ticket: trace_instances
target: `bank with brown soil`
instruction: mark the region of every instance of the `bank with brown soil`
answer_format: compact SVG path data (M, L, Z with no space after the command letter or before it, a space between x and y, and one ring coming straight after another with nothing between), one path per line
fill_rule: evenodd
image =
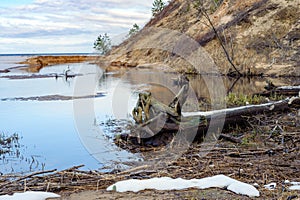
M39 70L46 66L61 64L72 63L91 62L97 62L100 58L100 56L96 56L78 55L69 55L65 56L61 55L63 56L37 56L31 57L22 62L18 63L20 64L24 64L28 66L26 69L27 71L32 72L39 72Z

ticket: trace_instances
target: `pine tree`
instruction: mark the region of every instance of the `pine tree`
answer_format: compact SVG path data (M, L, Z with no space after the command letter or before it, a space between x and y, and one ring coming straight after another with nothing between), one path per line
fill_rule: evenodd
M154 0L153 4L151 5L153 6L152 9L152 15L155 16L163 10L165 6L165 2L164 4L163 0Z
M129 38L130 37L134 35L138 32L139 32L140 28L136 23L135 23L131 29L130 29L127 37Z
M103 55L107 54L110 51L111 47L111 40L109 36L108 36L106 32L104 35L99 35L94 43L94 48L99 51L100 54Z

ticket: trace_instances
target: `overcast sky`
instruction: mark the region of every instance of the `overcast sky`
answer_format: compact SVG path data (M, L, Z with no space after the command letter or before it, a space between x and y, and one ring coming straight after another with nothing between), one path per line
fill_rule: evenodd
M113 39L121 34L127 33L135 22L141 27L151 18L151 9L153 0L55 0L0 0L0 54L11 53L62 53L67 52L71 53L82 52L94 52L93 43L99 34L106 33Z

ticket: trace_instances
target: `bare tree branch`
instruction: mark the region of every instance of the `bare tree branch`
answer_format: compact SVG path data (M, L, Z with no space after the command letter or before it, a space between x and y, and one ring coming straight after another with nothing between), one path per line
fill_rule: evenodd
M218 32L214 26L208 14L203 7L200 6L199 8L199 12L201 12L206 19L207 19L215 34L218 39L219 42L222 48L223 49L227 59L230 64L238 74L240 76L242 76L242 74L237 68L233 62L232 59L229 54L225 46L224 45L222 40L219 34L218 33Z

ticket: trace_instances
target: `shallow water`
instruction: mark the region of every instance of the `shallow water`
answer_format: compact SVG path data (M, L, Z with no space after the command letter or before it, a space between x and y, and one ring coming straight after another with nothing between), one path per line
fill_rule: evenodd
M99 127L100 123L112 117L113 112L110 107L112 95L117 80L114 78L106 79L105 84L100 84L103 73L98 66L83 63L81 64L61 65L49 67L42 69L38 74L61 73L69 67L75 73L79 73L82 75L75 78L65 79L64 77L54 78L22 79L13 79L0 78L0 99L9 99L4 101L0 101L0 133L7 135L17 133L20 137L19 142L21 146L14 150L20 152L17 156L14 154L0 159L0 173L21 172L26 172L45 169L63 169L77 165L84 164L86 169L98 169L111 164L112 168L122 161L132 161L140 157L121 150L112 144L112 141L105 136ZM28 97L33 97L49 95L77 96L94 95L98 93L104 94L95 98L87 98L79 100L51 100L51 97L48 101L16 100L13 98ZM75 120L74 111L82 108L74 108L74 101L79 102L87 101L94 105L91 113L80 113L79 122ZM118 81L118 87L126 91L130 91L131 85L124 83ZM8 75L28 75L23 71L14 71ZM81 124L85 125L84 132L79 132ZM86 138L92 138L93 143L86 143ZM87 88L91 87L91 90L87 89L80 91L80 87ZM93 144L97 151L90 151Z
M25 59L29 57L27 56L20 56L22 55L14 56L4 56L0 55L0 70L2 70L16 67L17 66L19 65L17 63L22 61L27 60Z

